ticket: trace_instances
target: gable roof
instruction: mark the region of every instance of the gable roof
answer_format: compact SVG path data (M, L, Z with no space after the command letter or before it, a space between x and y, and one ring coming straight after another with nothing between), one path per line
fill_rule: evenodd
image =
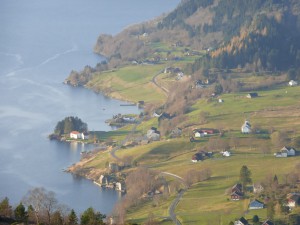
M234 185L231 189L233 190L233 189L237 190L242 191L242 184L238 183Z
M264 221L262 225L274 225L274 223L272 221L268 220L265 221L265 223Z
M242 217L238 220L245 225L249 224L248 223L248 221L243 217Z
M286 151L284 150L288 151L295 150L294 148L286 146L285 146L280 150L282 151Z
M257 209L264 208L264 204L261 202L255 199L255 200L252 201L249 205L249 209Z
M287 197L288 201L294 201L296 203L300 201L300 194L298 193L290 193L290 195L289 193Z

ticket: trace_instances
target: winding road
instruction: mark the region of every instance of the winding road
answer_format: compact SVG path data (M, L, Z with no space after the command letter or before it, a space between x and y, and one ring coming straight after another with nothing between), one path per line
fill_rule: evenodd
M181 189L178 193L176 197L171 204L169 208L169 216L176 225L182 225L180 221L177 218L175 213L175 209L182 197L188 188L182 177L178 176L178 175L167 172L161 172L160 174L164 176L170 176L174 178L180 182L184 187L184 189ZM111 156L117 161L122 162L122 159L117 156L115 154L121 147L123 145L128 141L130 136L136 131L136 127L142 122L144 117L141 117L137 123L135 124L130 132L122 142L110 151ZM157 77L164 71L162 70L157 73L157 74L153 76L152 81L156 87L157 86L160 89L168 96L169 90L168 90L157 83Z
M167 172L161 172L162 175L167 175L172 177L178 180L179 182L183 184L185 188L180 190L176 198L174 199L169 208L169 217L173 220L174 224L179 225L181 225L181 223L177 218L175 213L175 209L181 199L183 195L186 191L187 190L187 186L182 177L178 176L178 175Z
M125 139L121 141L122 142L110 151L110 155L117 161L122 162L122 159L117 156L116 156L115 152L121 148L121 146L122 146L127 142L132 134L136 131L136 127L143 121L144 117L143 115L134 125L130 132L125 138Z
M160 71L156 74L154 75L152 79L152 83L164 92L167 97L169 93L169 90L162 86L157 83L157 78L162 72L163 74L163 70Z

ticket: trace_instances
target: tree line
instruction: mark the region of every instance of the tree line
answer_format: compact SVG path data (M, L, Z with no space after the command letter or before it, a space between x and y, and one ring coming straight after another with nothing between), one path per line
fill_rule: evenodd
M48 225L101 225L105 224L104 220L107 216L97 211L91 207L87 209L78 217L76 213L73 209L70 209L66 206L58 203L58 201L55 196L55 193L47 190L43 188L35 188L30 190L29 190L20 203L14 208L10 205L8 197L5 197L0 203L0 224L4 223L9 224L21 223L25 224Z

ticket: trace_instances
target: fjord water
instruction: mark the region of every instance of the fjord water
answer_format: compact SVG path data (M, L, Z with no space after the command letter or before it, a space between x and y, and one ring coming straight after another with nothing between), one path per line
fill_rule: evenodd
M77 116L87 123L90 130L111 130L103 121L118 113L138 113L138 109L134 107L121 107L122 102L105 97L82 88L74 88L67 86L62 83L72 69L79 70L86 65L94 66L103 59L99 56L94 54L92 50L97 38L100 33L116 34L128 25L144 21L155 17L174 8L181 0L153 0L149 1L133 0L54 0L50 1L28 0L0 0L0 7L0 152L0 199L8 197L11 204L16 206L29 189L36 187L43 187L50 191L54 191L59 202L81 212L91 206L103 213L109 213L120 197L119 193L111 190L100 189L90 181L72 176L62 170L80 159L80 150L91 150L94 146L71 143L62 143L48 140L47 135L52 132L57 122L68 116Z

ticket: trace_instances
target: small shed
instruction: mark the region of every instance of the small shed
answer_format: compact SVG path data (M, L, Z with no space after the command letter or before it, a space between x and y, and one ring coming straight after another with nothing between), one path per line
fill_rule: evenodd
M293 80L290 80L288 84L290 85L288 86L297 86L298 84L298 82Z

